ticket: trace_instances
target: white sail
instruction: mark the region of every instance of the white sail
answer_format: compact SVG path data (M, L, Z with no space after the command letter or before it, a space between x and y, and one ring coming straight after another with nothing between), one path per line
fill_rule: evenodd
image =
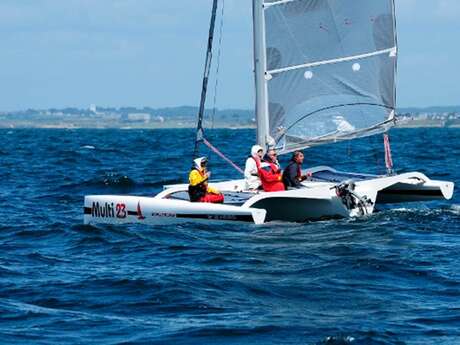
M262 137L261 133L265 131L266 142L273 141L282 153L304 148L313 145L361 137L385 131L392 125L395 106L395 79L397 59L397 49L394 5L393 0L256 0L263 3L263 21L259 20L254 25L263 25L254 41L263 41L259 46L265 47L265 54L256 54L256 59L265 59L265 78L257 78L258 88L268 104L266 115L258 111L259 124L263 124L258 131L258 138Z

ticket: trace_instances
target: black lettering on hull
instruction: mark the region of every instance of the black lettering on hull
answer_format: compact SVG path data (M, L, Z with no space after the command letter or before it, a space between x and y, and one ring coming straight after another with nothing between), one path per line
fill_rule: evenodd
M109 203L105 202L102 206L99 202L93 202L91 208L85 208L85 214L91 214L92 217L99 218L115 218L115 208L113 203Z

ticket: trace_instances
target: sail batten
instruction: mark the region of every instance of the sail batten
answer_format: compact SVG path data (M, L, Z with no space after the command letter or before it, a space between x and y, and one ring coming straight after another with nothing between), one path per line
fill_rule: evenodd
M262 0L264 20L263 36L258 37L263 41L265 48L266 66L264 82L267 88L268 112L268 131L265 136L283 152L289 152L293 149L342 140L352 139L387 130L392 122L395 106L395 81L397 57L397 47L394 6L393 0Z
M328 60L309 63L293 66L272 70L267 71L267 73L272 75L275 74L297 69L314 67L324 65L356 60L364 59L365 58L383 54L396 54L396 47L386 49L382 50L364 54L346 57L339 58Z
M267 8L271 6L278 5L295 1L300 1L298 0L273 0L271 1L265 1L265 8Z

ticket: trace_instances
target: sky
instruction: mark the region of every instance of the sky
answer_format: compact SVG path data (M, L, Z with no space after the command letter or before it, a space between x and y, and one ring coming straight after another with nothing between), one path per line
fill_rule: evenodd
M160 107L199 104L205 52L212 0L0 0L0 111L40 108L87 107L91 104L102 106L142 106ZM460 105L460 0L396 0L399 42L398 107L412 106ZM220 108L254 108L252 48L252 17L250 0L225 0L225 17L220 76L216 104ZM214 85L212 80L210 87L212 105Z

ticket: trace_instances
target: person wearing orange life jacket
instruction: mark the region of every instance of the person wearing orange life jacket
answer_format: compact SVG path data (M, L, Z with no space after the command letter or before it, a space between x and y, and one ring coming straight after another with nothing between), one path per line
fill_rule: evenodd
M188 189L190 201L194 202L217 203L223 203L224 197L218 190L208 185L208 180L210 176L210 172L207 171L206 167L208 161L206 157L202 157L194 160L194 165L191 170L189 176L189 185Z
M262 186L265 192L269 192L284 191L285 187L282 181L282 171L276 158L277 155L275 149L269 149L266 156L266 161L262 162L256 156L256 163L258 168L258 172L262 183Z

